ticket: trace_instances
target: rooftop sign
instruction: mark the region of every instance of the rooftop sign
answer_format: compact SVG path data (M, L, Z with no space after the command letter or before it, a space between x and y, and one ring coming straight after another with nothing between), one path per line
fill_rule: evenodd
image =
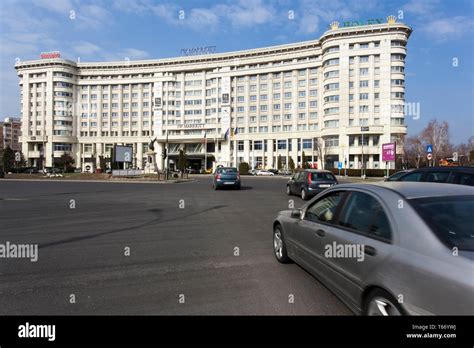
M43 59L47 59L60 58L60 52L56 51L52 51L54 52L43 52L40 54L40 58Z
M352 21L343 21L341 26L340 23L336 21L331 22L329 26L330 29L333 30L341 28L355 27L359 26L372 25L379 24L383 24L384 22L383 18L377 18L373 19L362 20ZM387 17L387 23L390 24L394 24L396 21L396 17L391 15Z

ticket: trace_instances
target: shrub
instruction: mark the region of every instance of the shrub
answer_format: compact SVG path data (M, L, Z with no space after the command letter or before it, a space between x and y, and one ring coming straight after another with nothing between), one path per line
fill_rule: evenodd
M249 164L246 162L241 162L239 165L239 173L245 175L249 173L249 168L250 170Z

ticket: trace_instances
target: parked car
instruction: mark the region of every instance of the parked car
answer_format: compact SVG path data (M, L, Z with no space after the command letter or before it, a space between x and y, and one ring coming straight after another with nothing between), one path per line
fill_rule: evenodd
M256 175L259 176L272 176L276 175L272 172L268 170L261 170L257 171Z
M280 175L285 175L283 176L292 175L293 172L290 170L279 170L278 173Z
M303 200L307 200L324 190L328 188L337 184L338 182L334 175L329 171L322 170L318 170L306 169L308 170L301 171L294 174L287 184L286 191L288 195L297 194L295 195L300 195Z
M30 168L26 168L24 172L26 174L34 174L39 173L39 169L37 168L32 167Z
M249 174L254 175L254 176L257 175L258 170L256 169L251 169L249 172Z
M212 185L215 190L225 187L230 187L234 188L239 189L241 188L241 184L240 175L237 168L233 167L221 167L217 168L213 178L213 183Z
M444 183L474 186L474 167L425 167L410 171L394 179L394 181L404 181L427 182Z
M269 169L266 171L273 173L275 175L279 174L278 173L278 170L276 169Z
M342 184L324 191L300 209L279 212L273 224L273 245L275 257L282 263L294 261L314 275L339 297L353 312L371 315L401 315L405 314L438 315L474 315L472 296L474 289L473 265L474 253L474 239L472 229L472 213L474 209L474 188L447 184L399 182L381 182L373 184ZM399 301L402 294L404 301Z
M407 173L412 171L413 169L409 170L403 170L399 171L384 179L384 181L397 181L399 178Z

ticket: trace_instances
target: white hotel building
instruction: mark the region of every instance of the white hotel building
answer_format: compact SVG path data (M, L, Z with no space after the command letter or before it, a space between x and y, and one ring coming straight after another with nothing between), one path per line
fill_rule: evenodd
M298 167L304 150L307 161L333 168L338 161L347 163L348 168L386 168L382 161L381 144L397 141L407 132L404 122L404 92L406 44L411 32L410 27L391 18L374 24L340 26L336 21L318 40L234 52L154 60L110 62L78 62L57 58L18 62L15 67L20 80L23 154L31 166L51 166L53 160L68 152L75 160L75 167L92 170L100 166L99 156L109 157L114 144L132 145L134 149L133 167L153 168L149 161L156 160L160 170L165 164L161 156L167 137L170 166L176 162L179 149L184 149L192 167L203 168L207 156L209 169L214 163L234 166L244 161L255 167L275 168L279 155L284 167L288 166L290 156ZM156 137L155 156L148 149L148 143ZM203 143L204 131L207 139L207 149Z

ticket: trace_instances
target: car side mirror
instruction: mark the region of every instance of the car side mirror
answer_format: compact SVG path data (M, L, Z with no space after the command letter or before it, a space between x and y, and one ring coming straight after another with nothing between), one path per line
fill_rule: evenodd
M301 209L293 209L291 212L291 217L296 219L300 219L302 215L302 213Z

